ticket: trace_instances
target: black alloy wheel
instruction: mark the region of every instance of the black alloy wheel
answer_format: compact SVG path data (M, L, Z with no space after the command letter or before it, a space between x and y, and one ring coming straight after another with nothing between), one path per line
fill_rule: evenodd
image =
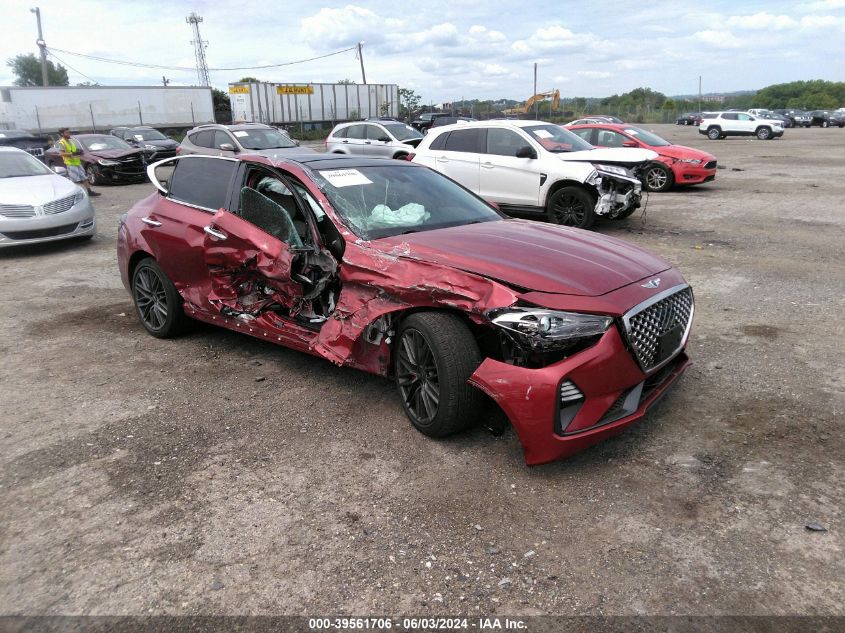
M474 337L466 324L456 315L438 312L424 312L411 315L403 321L393 346L393 366L394 376L403 408L415 428L429 437L442 437L462 430L475 423L483 404L482 393L467 383L468 379L481 363L482 357Z
M561 188L553 194L549 200L547 212L550 221L559 224L584 229L591 227L595 220L595 200L588 192L578 187L569 186Z

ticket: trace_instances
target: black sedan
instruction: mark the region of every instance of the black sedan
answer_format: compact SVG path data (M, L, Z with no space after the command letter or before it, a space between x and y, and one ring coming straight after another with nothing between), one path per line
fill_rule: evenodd
M154 128L140 126L138 127L125 127L117 128L111 131L112 135L117 136L132 146L142 150L150 163L159 160L176 156L179 143L173 139L166 136Z
M842 117L845 113L839 112L832 112L824 110L816 110L805 113L813 118L812 119L809 126L819 126L825 128L835 126L841 127L845 126L845 118Z

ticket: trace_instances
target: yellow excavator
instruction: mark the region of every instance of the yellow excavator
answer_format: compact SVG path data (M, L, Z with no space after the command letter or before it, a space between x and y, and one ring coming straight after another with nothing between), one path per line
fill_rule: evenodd
M525 105L515 108L504 110L501 112L506 115L513 115L529 113L534 104L540 101L546 101L547 99L551 99L551 109L558 109L560 104L560 92L556 88L555 90L539 93L532 96L526 100Z

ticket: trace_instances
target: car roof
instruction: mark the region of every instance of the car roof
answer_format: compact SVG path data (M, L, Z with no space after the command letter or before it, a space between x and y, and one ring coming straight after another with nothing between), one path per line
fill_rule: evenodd
M18 152L30 155L22 149L16 147L10 146L0 146L0 152Z
M347 169L360 167L383 166L397 166L402 167L406 166L419 167L419 164L387 158L376 158L348 155L321 153L310 154L282 156L276 158L269 156L244 154L242 159L246 161L268 163L279 165L294 163L304 165L316 170L331 169Z

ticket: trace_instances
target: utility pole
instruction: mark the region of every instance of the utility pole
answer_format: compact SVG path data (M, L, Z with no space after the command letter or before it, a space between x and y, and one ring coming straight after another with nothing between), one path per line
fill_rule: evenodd
M702 90L702 77L700 74L699 79L699 90L698 107L698 111L701 112Z
M191 42L194 48L199 84L205 86L210 86L210 81L208 67L205 55L205 49L208 45L208 41L203 41L200 34L199 25L204 19L193 11L186 19L186 23L192 24L194 38Z
M533 95L537 95L537 74L538 64L536 61L534 64L534 90ZM535 120L538 120L539 116L539 102L535 101L534 107L535 113Z
M162 79L163 86L167 87L171 80L167 78L163 74Z
M36 15L38 35L36 42L40 50L42 78L42 83L44 87L49 86L48 71L46 53L46 43L43 38L40 11L39 7L34 7L29 10Z
M362 47L364 43L362 40L358 44L358 57L360 61L361 70L362 74L362 78L363 84L367 84L364 66Z

